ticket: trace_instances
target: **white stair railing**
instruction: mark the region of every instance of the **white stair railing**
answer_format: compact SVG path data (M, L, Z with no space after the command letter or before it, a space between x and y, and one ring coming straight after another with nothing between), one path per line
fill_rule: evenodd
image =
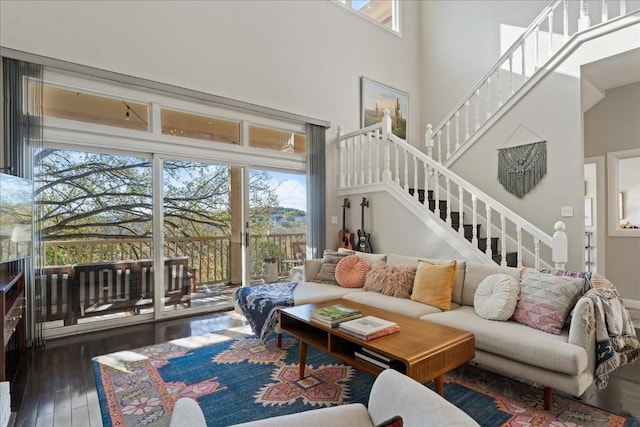
M473 224L472 241L468 243L477 249L478 234L477 229L479 224L484 230L488 239L484 255L489 261L499 254L499 264L507 266L507 252L517 252L517 266L528 265L538 267L555 265L559 267L566 261L566 246L562 254L562 244L554 243L552 237L498 202L417 149L391 133L391 119L386 110L382 122L344 135L339 130L338 143L338 190L354 189L363 190L368 186L384 184L393 191L401 191L418 200L420 192L424 191L424 204L413 204L421 207L420 215L434 215L438 218L444 217L443 225L452 226L452 207L460 212L458 233L464 237L464 222ZM496 255L491 251L491 237L499 237L501 245ZM434 194L435 202L434 211L430 211L427 199L430 191ZM445 213L440 211L440 200L448 202ZM564 231L564 225L560 221L556 226L556 231ZM466 221L462 218L465 211L472 217ZM524 259L525 254L531 254L531 259Z
M437 126L428 125L425 139L428 155L435 148L438 163L446 164L459 156L461 150L468 148L487 127L494 123L497 115L506 108L506 104L521 92L545 67L564 47L569 45L573 39L585 31L635 13L637 11L627 12L627 0L599 0L595 1L553 0L528 27L524 32L477 83L466 94Z

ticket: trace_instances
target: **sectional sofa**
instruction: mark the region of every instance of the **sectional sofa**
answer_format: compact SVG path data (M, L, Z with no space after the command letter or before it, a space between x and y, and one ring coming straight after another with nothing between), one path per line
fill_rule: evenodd
M344 287L340 285L314 282L322 269L323 260L306 260L302 269L292 272L301 280L293 291L294 305L316 303L338 298L354 301L420 319L453 327L471 332L475 335L476 355L471 364L514 378L529 384L543 386L545 407L550 408L554 389L573 396L580 396L594 380L596 357L593 302L587 298L580 298L578 293L570 316L557 335L516 321L512 318L505 320L490 320L477 314L475 306L476 291L483 280L493 275L511 276L515 279L512 283L520 283L522 269L455 259L455 274L449 310L445 310L407 297L399 297L361 288ZM388 266L417 268L421 259L443 265L453 260L431 260L394 254L359 254L372 265L381 261Z

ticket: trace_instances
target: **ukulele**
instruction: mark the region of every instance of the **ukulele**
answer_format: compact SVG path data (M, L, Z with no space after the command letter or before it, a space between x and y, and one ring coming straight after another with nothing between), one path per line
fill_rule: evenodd
M370 240L370 233L366 233L364 229L364 209L369 206L369 203L364 196L360 205L362 209L361 224L362 228L357 231L358 239L358 251L369 253L373 253L373 252Z
M338 233L338 249L341 248L354 249L353 242L353 238L352 234L346 228L346 209L351 207L348 198L345 198L342 206L343 210L342 223L342 229Z

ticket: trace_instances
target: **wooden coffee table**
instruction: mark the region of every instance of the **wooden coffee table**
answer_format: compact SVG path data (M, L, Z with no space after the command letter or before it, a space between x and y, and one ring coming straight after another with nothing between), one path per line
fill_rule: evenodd
M433 379L436 393L443 394L443 374L467 362L475 357L475 345L474 334L447 326L440 325L343 299L338 299L316 304L309 304L281 309L280 314L280 323L281 329L300 340L299 360L300 366L300 379L304 378L308 344L335 357L359 369L374 375L378 374L384 369L354 356L354 351L360 351L364 347L404 364L406 375L423 384ZM362 310L362 316L370 315L398 323L401 327L399 332L369 341L363 341L336 328L331 328L309 320L311 309L338 304Z

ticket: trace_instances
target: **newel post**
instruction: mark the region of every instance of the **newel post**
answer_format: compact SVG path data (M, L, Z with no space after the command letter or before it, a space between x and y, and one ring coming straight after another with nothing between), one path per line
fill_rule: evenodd
M384 169L382 175L382 181L385 182L391 181L392 177L390 166L390 141L389 137L392 131L392 124L389 110L385 108L382 120L382 135L384 146Z
M565 269L565 263L567 262L568 254L568 241L567 236L565 232L566 227L563 221L559 221L555 223L554 228L555 231L553 235L552 242L552 260L555 264L555 268L563 270Z
M345 154L345 141L342 140L343 127L340 124L338 127L338 145L337 143L339 166L339 181L338 188L344 188L346 184L345 179L345 172L344 174L345 168L344 162Z

